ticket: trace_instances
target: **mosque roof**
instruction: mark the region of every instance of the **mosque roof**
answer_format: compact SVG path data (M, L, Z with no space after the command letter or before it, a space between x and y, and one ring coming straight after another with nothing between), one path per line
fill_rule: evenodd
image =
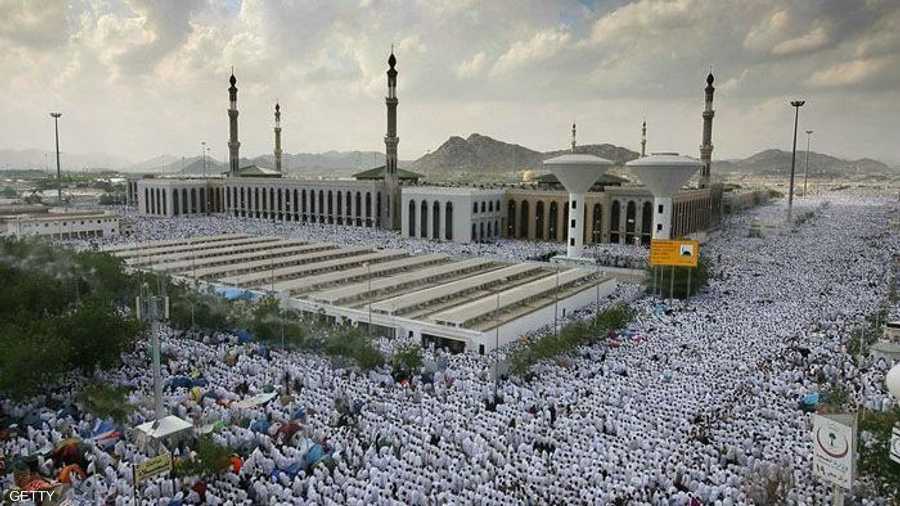
M360 172L353 175L353 178L359 180L380 180L384 179L385 167L384 165L377 167ZM398 178L401 180L417 180L425 178L422 175L414 172L398 168Z

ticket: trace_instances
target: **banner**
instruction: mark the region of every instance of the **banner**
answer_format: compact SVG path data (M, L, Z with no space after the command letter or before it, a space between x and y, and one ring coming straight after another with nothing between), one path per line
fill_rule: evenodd
M854 415L817 415L813 418L813 467L814 475L823 481L847 489L851 488L855 471L856 431L856 419Z
M161 453L160 455L151 458L136 466L134 473L135 484L147 479L171 471L172 458L169 453Z
M650 254L650 266L667 266L696 267L698 262L700 246L698 241L692 240L652 240Z

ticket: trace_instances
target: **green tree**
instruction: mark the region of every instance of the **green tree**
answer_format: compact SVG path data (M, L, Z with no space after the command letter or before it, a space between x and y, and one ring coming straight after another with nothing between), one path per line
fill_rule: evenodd
M192 460L184 461L178 466L177 473L183 476L197 475L203 477L211 477L224 471L230 466L230 458L235 453L232 448L216 443L212 436L207 434L200 437L194 449L196 455Z
M860 474L870 479L881 497L892 497L894 506L900 505L900 465L890 460L890 446L893 426L900 423L900 407L896 407L887 412L861 410L859 418L859 432L868 435L861 437L859 447L860 451L859 468Z
M711 261L701 255L696 268L674 267L674 287L672 283L673 268L666 266L656 268L648 266L645 271L645 282L648 293L656 293L660 288L663 297L668 298L674 293L674 298L684 299L687 292L688 273L690 268L690 295L696 294L708 284L711 268ZM653 275L656 269L656 276Z
M422 348L417 343L406 343L398 347L397 351L392 355L391 360L392 368L395 376L400 375L408 377L418 374L423 364Z
M97 384L86 386L79 396L79 400L85 408L89 412L100 418L113 420L120 423L124 422L128 416L134 409L127 401L128 389L124 387L115 387L107 385Z

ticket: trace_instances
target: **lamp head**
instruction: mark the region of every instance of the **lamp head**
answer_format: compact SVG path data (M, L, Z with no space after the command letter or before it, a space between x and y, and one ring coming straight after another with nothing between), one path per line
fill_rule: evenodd
M52 112L51 111L50 116L54 118L58 118L62 116L62 113L56 112Z
M795 101L791 101L791 105L798 108L804 105L806 101L802 100L797 100Z

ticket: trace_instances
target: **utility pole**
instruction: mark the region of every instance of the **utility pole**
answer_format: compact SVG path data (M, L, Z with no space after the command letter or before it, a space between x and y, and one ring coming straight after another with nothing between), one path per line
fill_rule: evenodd
M160 343L159 338L160 320L166 317L168 302L167 298L160 295L154 296L148 294L148 286L142 285L141 294L138 298L137 305L140 319L151 324L152 368L154 391L154 401L155 415L157 423L164 416L162 402L162 387L160 371Z
M367 282L368 286L367 291L367 300L368 322L367 329L369 338L371 336L372 322L372 312L371 303L372 295L371 291L372 285L370 266L371 265L367 262L364 264L367 270Z
M554 335L558 335L558 305L559 285L559 281L560 267L557 263L556 274L556 288L554 294Z
M793 135L793 142L791 166L789 188L788 205L787 222L790 227L792 220L792 209L794 188L795 170L797 133L799 113L799 108L805 104L805 101L801 100L790 101L790 105L795 108L795 121Z
M497 402L498 393L499 371L499 335L501 323L500 318L500 293L499 289L496 293L496 307L495 318L497 321L495 332L495 348L494 352L495 356L494 381L494 402Z
M56 112L51 112L50 115L54 120L55 140L57 175L58 197L58 205L62 205L62 188L60 162L59 140L58 129L58 120L62 115L62 113Z
M804 188L803 186L804 197L808 196L807 195L807 187L809 164L810 144L811 134L815 132L812 130L806 130L807 138L807 145L805 166L804 179Z

